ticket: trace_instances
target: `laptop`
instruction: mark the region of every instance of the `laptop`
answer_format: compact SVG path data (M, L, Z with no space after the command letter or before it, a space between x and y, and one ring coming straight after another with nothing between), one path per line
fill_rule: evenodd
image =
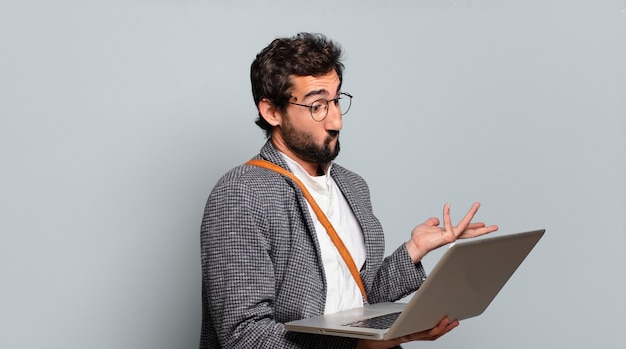
M481 315L544 234L544 229L513 234L484 237L454 242L446 251L423 284L415 293L409 303L378 303L330 314L285 323L286 329L291 331L379 340L391 339L433 328L446 316L451 320L462 320Z

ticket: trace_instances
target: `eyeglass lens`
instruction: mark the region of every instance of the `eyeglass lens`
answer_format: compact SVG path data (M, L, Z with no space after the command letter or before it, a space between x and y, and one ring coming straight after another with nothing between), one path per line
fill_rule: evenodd
M336 100L338 101L336 105L340 110L342 115L346 114L350 108L351 104L351 97L344 95L340 95L337 99L333 100L329 101L325 100L319 100L315 102L311 105L311 114L314 119L320 121L324 119L327 115L329 108L329 103L335 103Z

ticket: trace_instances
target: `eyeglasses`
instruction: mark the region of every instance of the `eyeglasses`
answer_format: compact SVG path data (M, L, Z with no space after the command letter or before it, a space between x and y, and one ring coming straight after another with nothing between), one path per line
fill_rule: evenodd
M321 99L314 101L311 105L299 104L300 103L286 102L290 104L309 108L311 115L314 120L319 122L323 121L326 117L328 113L329 107L329 103L332 102L340 109L341 115L345 115L349 110L351 106L351 101L353 96L348 93L342 92L336 98L329 100Z

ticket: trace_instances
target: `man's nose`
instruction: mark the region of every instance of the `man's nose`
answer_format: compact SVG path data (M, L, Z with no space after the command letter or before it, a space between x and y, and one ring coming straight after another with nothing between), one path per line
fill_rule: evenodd
M342 112L340 108L340 105L330 101L329 105L328 114L326 118L327 124L327 129L340 130L342 127Z

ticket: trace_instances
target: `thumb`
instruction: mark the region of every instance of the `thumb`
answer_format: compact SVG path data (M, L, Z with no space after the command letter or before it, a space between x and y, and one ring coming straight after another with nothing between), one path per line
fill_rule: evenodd
M424 222L425 225L434 226L438 226L440 223L439 219L435 217L432 217L430 218Z

